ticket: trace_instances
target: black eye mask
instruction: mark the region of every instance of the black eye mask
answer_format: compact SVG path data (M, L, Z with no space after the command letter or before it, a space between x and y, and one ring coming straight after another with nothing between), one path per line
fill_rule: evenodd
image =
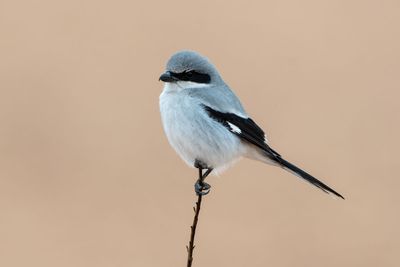
M210 75L197 72L192 70L193 71L186 71L179 73L171 73L172 76L181 81L189 81L193 82L206 84L210 83L211 80Z

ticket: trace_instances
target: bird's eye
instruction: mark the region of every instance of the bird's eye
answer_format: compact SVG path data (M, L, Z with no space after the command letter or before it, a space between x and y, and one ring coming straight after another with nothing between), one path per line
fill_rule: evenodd
M185 73L187 77L192 77L193 75L193 71L186 71Z

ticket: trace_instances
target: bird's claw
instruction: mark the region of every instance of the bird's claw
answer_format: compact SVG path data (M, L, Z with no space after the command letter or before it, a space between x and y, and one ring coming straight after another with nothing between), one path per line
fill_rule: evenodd
M198 196L200 196L207 195L210 191L211 186L207 183L204 182L200 183L200 181L197 181L194 186L195 187L195 191Z

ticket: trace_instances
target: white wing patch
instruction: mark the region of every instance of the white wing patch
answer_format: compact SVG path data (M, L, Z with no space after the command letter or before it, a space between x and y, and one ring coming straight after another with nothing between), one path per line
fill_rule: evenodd
M240 134L241 134L241 132L240 128L233 124L229 122L227 122L233 132Z

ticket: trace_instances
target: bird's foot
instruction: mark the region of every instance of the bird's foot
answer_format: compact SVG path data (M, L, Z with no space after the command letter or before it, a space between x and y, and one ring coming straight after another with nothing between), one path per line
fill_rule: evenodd
M196 194L199 196L207 195L210 191L211 186L208 183L197 180L197 181L194 186Z

